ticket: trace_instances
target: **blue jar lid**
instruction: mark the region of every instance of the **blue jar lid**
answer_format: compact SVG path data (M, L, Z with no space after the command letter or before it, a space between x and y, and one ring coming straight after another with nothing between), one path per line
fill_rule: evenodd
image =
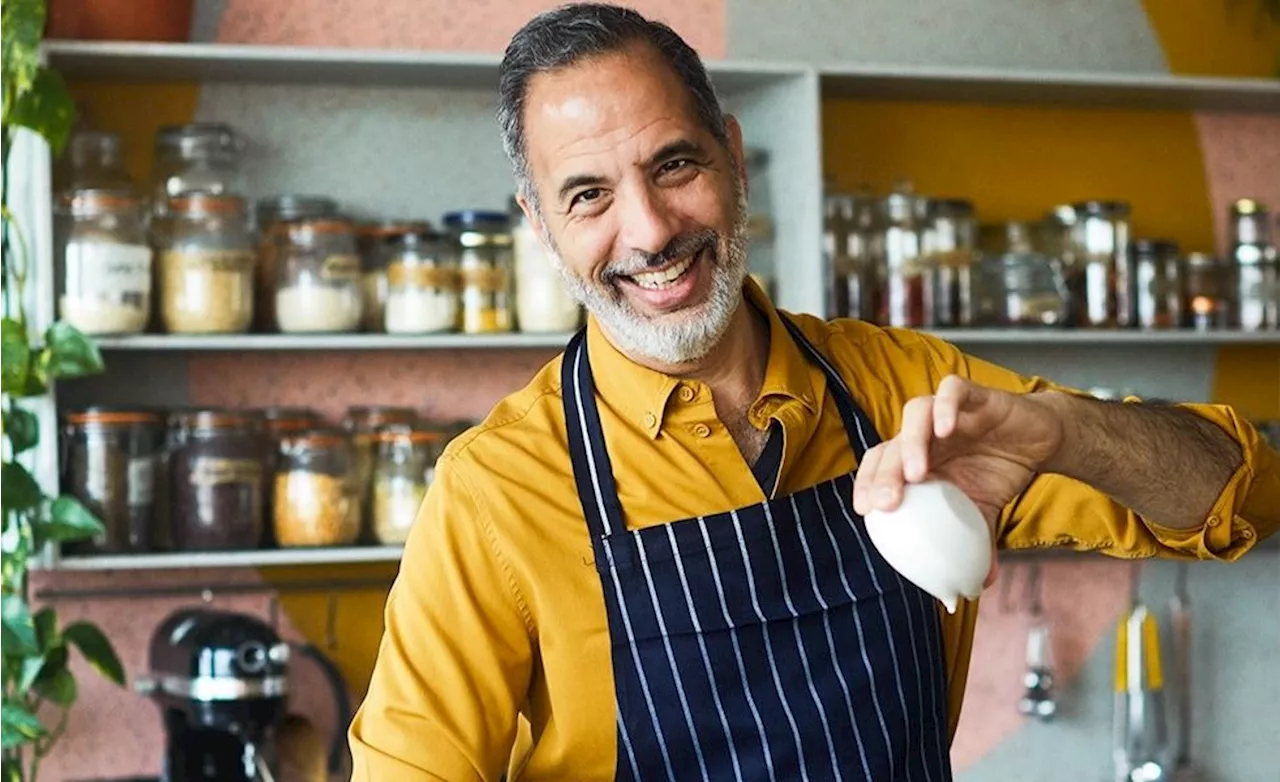
M490 228L506 228L509 220L508 215L502 212L479 210L462 210L448 213L444 217L445 225L453 229L464 229L481 227Z

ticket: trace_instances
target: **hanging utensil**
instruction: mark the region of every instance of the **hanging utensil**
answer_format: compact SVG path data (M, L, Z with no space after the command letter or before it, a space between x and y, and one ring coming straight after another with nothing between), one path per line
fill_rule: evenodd
M1051 639L1049 623L1043 612L1041 596L1040 562L1033 562L1030 566L1027 578L1027 598L1031 624L1027 639L1026 656L1026 670L1024 674L1024 692L1018 704L1019 712L1026 716L1033 716L1044 722L1051 721L1057 712L1053 692L1053 678L1051 666Z
M1193 782L1198 776L1191 761L1192 713L1191 648L1192 641L1191 622L1191 610L1187 583L1189 563L1180 561L1176 566L1175 591L1170 603L1170 616L1172 635L1172 653L1173 689L1177 704L1178 721L1173 766L1173 779L1177 782Z
M1130 609L1120 622L1117 633L1113 757L1116 782L1154 782L1167 780L1168 756L1162 663L1160 649L1160 631L1156 617L1141 600L1139 592L1140 569L1135 564Z

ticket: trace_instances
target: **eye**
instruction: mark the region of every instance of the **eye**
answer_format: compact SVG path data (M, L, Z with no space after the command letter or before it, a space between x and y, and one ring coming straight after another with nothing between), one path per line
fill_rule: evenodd
M591 188L579 192L572 197L569 206L571 210L580 204L584 204L588 205L595 201L597 201L602 197L603 193L602 189L598 188Z
M667 161L659 167L659 174L668 174L676 172L692 164L692 160L685 158Z

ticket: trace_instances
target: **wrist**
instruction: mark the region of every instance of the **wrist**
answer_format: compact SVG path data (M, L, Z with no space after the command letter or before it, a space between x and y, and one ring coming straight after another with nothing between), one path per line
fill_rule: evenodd
M1060 391L1043 391L1028 395L1027 399L1041 409L1050 437L1050 444L1044 456L1036 466L1036 471L1040 473L1055 473L1075 477L1073 465L1078 464L1075 454L1079 440L1077 434L1082 424L1082 419L1086 414L1080 400Z

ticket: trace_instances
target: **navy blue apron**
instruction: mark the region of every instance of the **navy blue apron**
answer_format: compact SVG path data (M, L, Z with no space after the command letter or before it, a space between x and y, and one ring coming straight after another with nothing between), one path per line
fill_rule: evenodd
M566 348L562 374L572 464L602 583L610 634L616 695L617 775L619 779L722 780L950 780L946 686L940 620L932 598L902 578L877 554L852 506L852 473L767 503L633 531L627 530L602 432L583 330ZM783 321L804 353L824 370L858 462L879 439L868 417L858 408L840 376L785 316Z

